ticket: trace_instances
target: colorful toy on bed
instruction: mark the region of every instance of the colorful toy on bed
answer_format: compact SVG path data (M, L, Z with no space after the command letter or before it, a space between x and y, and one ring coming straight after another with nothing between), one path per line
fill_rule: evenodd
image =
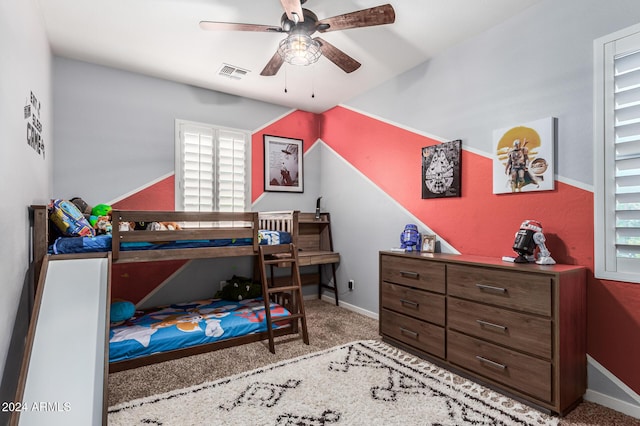
M116 299L111 303L110 312L110 321L113 325L117 325L122 323L128 320L134 316L135 312L135 305L129 301Z
M257 283L253 283L251 279L244 277L234 275L221 290L216 293L214 297L226 300L239 301L251 298L255 298L262 295L262 289L261 285Z
M95 232L81 211L74 204L69 201L60 199L51 200L49 207L49 215L50 219L64 236L75 237L94 236Z
M175 230L180 230L182 229L180 225L176 222L152 222L147 225L146 230L156 231Z

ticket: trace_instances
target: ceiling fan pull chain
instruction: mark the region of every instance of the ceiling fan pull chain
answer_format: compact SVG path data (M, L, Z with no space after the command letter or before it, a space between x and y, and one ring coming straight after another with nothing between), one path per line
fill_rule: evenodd
M315 98L315 66L312 70L311 74L312 87L312 91L311 98Z
M285 66L284 74L285 82L284 89L284 93L288 93L287 86L287 67Z

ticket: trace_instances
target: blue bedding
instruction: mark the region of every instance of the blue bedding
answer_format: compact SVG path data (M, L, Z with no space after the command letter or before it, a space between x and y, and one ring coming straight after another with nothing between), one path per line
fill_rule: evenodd
M263 298L256 298L237 302L217 299L204 300L183 304L175 304L163 307L156 311L142 315L136 315L121 325L111 327L109 343L109 362L122 361L156 353L198 345L267 330ZM290 314L283 306L271 303L271 314L273 319Z
M106 234L93 237L61 237L55 240L53 244L49 247L49 254L68 254L81 253L104 252L110 251L112 239L110 234ZM125 242L120 244L120 250L124 251L139 250L150 250L180 248L214 247L233 246L244 246L252 244L252 238L240 238L236 239L194 240L184 240L172 242L160 243L136 242ZM259 245L287 244L292 242L290 234L286 232L265 230L258 230Z

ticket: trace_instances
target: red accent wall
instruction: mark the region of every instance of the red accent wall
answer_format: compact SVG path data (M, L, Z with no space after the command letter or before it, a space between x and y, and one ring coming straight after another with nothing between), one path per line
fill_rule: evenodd
M122 299L137 303L187 262L185 260L140 263L114 264L112 270L112 299ZM145 210L168 211L174 210L175 200L175 181L174 176L170 176L113 204L113 208L129 210Z
M305 152L318 140L319 126L319 121L322 117L313 113L296 110L277 121L269 125L252 135L252 195L251 199L253 203L264 191L264 150L263 135L271 135L299 139L303 139L303 151Z
M537 219L542 223L549 248L555 260L560 263L585 265L588 269L587 309L588 353L628 386L640 394L640 369L635 367L640 354L640 285L620 282L601 281L594 278L593 193L556 181L556 190L531 193L493 195L492 190L492 163L490 159L465 151L462 155L462 197L421 200L421 148L439 142L338 106L323 114L320 138L351 164L461 253L497 257L514 254L511 249L515 233L524 219Z

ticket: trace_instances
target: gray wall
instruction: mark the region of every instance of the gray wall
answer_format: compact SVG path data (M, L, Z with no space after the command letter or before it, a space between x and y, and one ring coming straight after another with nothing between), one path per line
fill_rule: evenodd
M54 69L54 138L57 142L55 147L54 196L68 198L81 195L90 205L110 202L174 171L174 125L176 118L251 131L288 112L287 108L128 72L55 56L53 63Z
M0 106L0 197L3 201L3 206L0 210L0 227L2 231L2 243L0 249L0 369L2 375L0 390L0 401L10 401L14 398L30 310L29 299L30 290L27 284L27 274L29 258L29 229L27 205L46 203L50 196L52 171L52 110L50 72L51 55L35 0L27 0L18 2L0 2ZM26 143L27 123L22 110L29 102L32 91L41 103L39 118L42 124L42 134L45 144L45 155L39 154ZM8 413L0 411L0 424L4 424L8 418Z

